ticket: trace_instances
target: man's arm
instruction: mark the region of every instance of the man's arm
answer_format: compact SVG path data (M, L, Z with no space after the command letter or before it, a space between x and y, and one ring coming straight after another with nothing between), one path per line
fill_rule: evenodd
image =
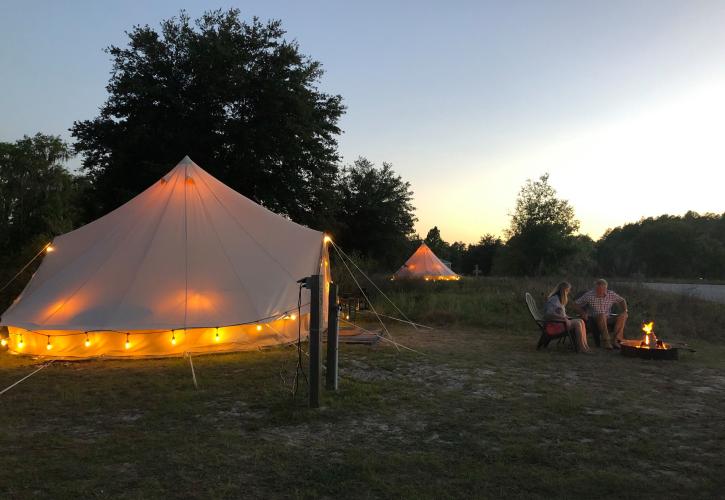
M575 301L571 303L572 307L576 312L578 314L583 318L586 319L587 315L586 309L582 307Z
M573 309L586 321L588 318L588 314L586 308L582 306L587 305L588 296L588 292L584 292L586 293L580 297L576 300L571 302Z
M621 314L628 314L628 306L626 301L623 297L619 303L618 303L621 309Z

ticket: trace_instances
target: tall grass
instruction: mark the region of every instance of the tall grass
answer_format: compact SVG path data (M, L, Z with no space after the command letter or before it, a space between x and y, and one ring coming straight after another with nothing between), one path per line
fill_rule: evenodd
M466 326L505 329L513 333L523 333L530 334L533 324L524 300L524 292L530 292L541 306L559 280L543 278L504 278L500 277L466 278L456 282L390 281L386 276L375 276L374 282L411 320L434 326ZM698 338L715 341L723 339L723 330L725 323L725 306L688 296L654 291L635 284L619 284L612 282L609 287L627 299L629 310L629 319L625 334L630 338L638 337L641 323L648 321L655 321L656 330L661 337L672 341ZM365 290L378 311L393 316L400 316L392 305L368 283ZM577 296L592 287L593 279L587 278L572 279L573 296ZM343 281L342 290L351 292L355 291L355 283ZM363 285L363 278L358 277L359 282Z

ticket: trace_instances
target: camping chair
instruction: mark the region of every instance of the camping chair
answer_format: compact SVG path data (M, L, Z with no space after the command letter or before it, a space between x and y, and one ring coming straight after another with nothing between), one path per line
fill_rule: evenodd
M547 346L551 340L557 339L561 342L569 338L571 341L574 351L578 353L578 349L574 333L569 331L566 327L566 321L562 320L545 320L539 311L537 306L533 298L530 293L526 292L525 298L530 314L542 332L537 345L537 350ZM547 332L547 325L554 325L559 324L563 325L563 330L559 333L551 333Z

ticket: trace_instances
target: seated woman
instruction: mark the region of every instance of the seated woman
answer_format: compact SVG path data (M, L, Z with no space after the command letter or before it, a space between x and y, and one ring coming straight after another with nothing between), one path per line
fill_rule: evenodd
M567 317L565 307L568 302L571 285L567 282L560 282L550 295L544 306L544 320L554 320L565 321L565 326L568 332L573 332L577 341L580 352L591 352L587 342L586 331L586 327L584 321L580 319L571 319Z

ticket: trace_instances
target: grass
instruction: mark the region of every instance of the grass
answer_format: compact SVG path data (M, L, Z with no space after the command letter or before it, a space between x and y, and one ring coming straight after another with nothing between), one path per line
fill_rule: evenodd
M578 356L561 346L535 352L536 333L521 304L519 291L545 289L544 283L509 280L482 280L451 289L392 290L417 319L448 313L448 326L417 331L403 325L390 327L397 341L426 353L398 352L388 344L341 347L341 381L338 393L324 392L321 410L306 409L304 389L293 402L289 390L296 352L290 349L198 357L193 360L201 389L194 390L187 360L56 362L0 397L0 449L4 455L0 473L0 498L52 497L57 498L277 498L716 498L725 492L725 428L719 423L725 410L725 347L712 322L703 337L696 328L682 337L698 349L677 362L649 362L602 351ZM0 389L29 373L39 361L0 353ZM670 308L669 298L632 290L632 303ZM717 312L700 303L689 303L704 324L717 319ZM658 310L657 316L675 326L668 312Z

